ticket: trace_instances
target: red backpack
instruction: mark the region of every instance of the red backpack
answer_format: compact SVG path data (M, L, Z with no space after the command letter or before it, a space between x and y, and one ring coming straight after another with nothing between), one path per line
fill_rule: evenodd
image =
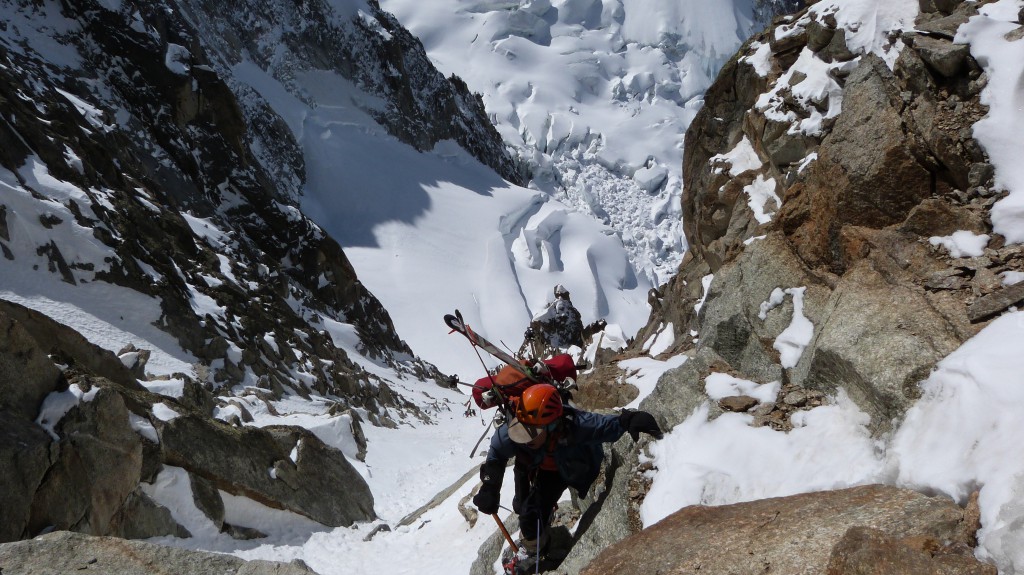
M538 382L532 381L521 371L511 366L505 366L494 376L490 376L478 379L473 386L472 396L477 405L482 409L488 409L497 406L501 400L496 395L488 392L495 386L507 398L519 397L528 388ZM575 380L577 376L575 363L569 354L561 354L541 361L548 367L548 374L539 378L541 382L558 384L567 379Z

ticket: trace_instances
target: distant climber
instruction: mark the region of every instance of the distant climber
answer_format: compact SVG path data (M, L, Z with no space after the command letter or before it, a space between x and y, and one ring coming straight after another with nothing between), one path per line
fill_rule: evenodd
M530 573L545 551L549 536L548 529L557 503L566 489L572 486L582 496L587 492L599 474L603 453L602 444L616 441L627 431L636 442L642 432L661 439L662 433L653 416L646 412L627 410L618 415L602 415L575 409L564 404L558 390L550 384L534 384L513 400L514 418L499 427L492 437L486 460L480 471L482 485L473 502L482 514L495 514L499 508L500 492L506 465L510 459L515 458L513 473L516 492L511 506L519 516L522 542L514 562L517 573Z
M571 302L569 293L563 285L559 284L554 287L555 299L541 312L534 317L531 326L535 338L539 333L545 345L549 348L563 350L574 345L582 348L584 344L583 333L583 324L581 315Z

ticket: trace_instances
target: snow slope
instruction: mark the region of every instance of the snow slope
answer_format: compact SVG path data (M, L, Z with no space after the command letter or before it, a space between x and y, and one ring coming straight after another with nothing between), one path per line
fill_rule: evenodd
M871 440L865 415L840 392L829 404L799 415L790 434L748 426L748 416L730 413L709 422L703 407L654 445L654 483L641 511L647 526L685 505L729 503L874 482L895 484L948 495L959 501L980 485L983 520L978 556L995 562L1003 574L1024 571L1024 512L1016 502L1024 494L1015 453L1019 412L1024 314L1012 311L993 323L941 363L923 385L925 396L890 438ZM677 135L663 139L646 113L628 102L657 102L673 69L657 48L605 43L625 36L626 22L591 2L555 2L556 19L544 2L451 4L451 11L402 0L383 2L420 36L443 71L457 73L482 93L502 132L539 166L535 186L599 215L617 205L602 192L629 188L652 174L626 178L630 166L664 167L668 176L653 196L675 206L671 188L677 177L661 158L681 155L674 140L688 121L686 104L699 105L700 89L678 88L682 104L661 124ZM406 189L418 199L415 212L392 218L373 203L358 209L368 217L384 220L373 228L374 245L348 248L361 275L394 312L399 329L425 357L446 366L477 368L462 361L470 352L444 339L426 309L459 306L491 339L519 339L500 324L545 300L553 283L565 283L588 321L601 308L575 275L550 263L572 259L567 226L547 234L548 211L567 223L572 215L546 197L495 183L461 153L441 148L428 155L399 155L406 166L437 171L409 186L400 174L386 173L384 195ZM351 534L316 534L300 546L264 547L244 552L246 556L274 558L302 557L323 573L411 572L410 561L464 573L480 541L495 528L484 521L471 528L454 513L467 486L423 518L422 529L379 535L370 544L359 545ZM966 28L981 61L993 77L985 96L995 105L975 131L994 159L998 177L1012 193L996 207L1008 236L1024 224L1011 208L1020 191L1007 142L1017 119L1013 111L1016 44L1004 34L1023 2L1000 0ZM888 28L907 28L917 10L914 1L840 0L819 4L820 11L839 7L852 39L864 50L879 50ZM436 450L404 451L383 466L400 475L398 457L415 464L433 455L432 469L464 470L463 450L446 445ZM681 356L664 362L634 359L630 381L648 394L661 372L685 361ZM626 238L650 238L649 213L629 204L644 215L638 219L608 217ZM431 492L413 481L387 493L393 506L410 508ZM361 227L360 216L335 212L313 191L305 205L313 212ZM653 58L651 77L626 73L624 60ZM604 106L616 80L628 96L618 109ZM528 279L520 291L498 281L500 269ZM327 558L334 550L345 550L353 563L351 572ZM319 138L305 137L307 156L330 137L320 126ZM320 109L312 117L303 111L304 125L326 125ZM312 171L328 178L345 177L316 163ZM708 378L708 394L713 397L723 383ZM491 213L480 207L484 198L501 209ZM424 550L413 557L402 550L418 545ZM462 355L461 360L438 360L444 354ZM465 423L454 412L447 424ZM332 229L345 238L344 225ZM395 478L374 485L396 485ZM376 482L388 475L379 468ZM356 145L344 153L359 155Z
M518 348L530 319L553 298L552 289L557 283L566 286L586 323L602 318L634 334L647 318L646 294L651 285L635 272L614 230L542 193L508 184L451 142L423 154L397 141L351 104L357 90L345 80L325 71L298 77L297 82L317 98L315 108L287 94L277 82L252 65L240 64L233 70L238 78L258 91L285 118L304 150L308 175L302 210L342 244L362 281L388 308L398 331L416 353L450 374L472 375L482 369L465 342L447 336L442 316L460 308L469 324L490 340Z
M619 232L638 271L657 286L673 275L686 248L680 220L682 136L702 103L702 96L720 67L755 29L753 0L709 2L698 0L541 0L520 2L383 0L380 4L419 37L440 71L460 75L473 90L482 94L486 108L504 139L534 171L532 186L560 198L577 211L596 217Z
M398 143L346 102L352 87L335 77L298 78L318 98L316 107L299 102L254 66L240 63L234 73L275 105L304 147L309 176L303 208L344 244L363 281L389 308L399 332L420 356L468 380L480 371L473 353L457 336L447 336L440 317L458 306L487 337L516 346L527 319L546 302L555 283L566 285L587 322L605 316L629 335L645 320L648 279L671 269L683 246L676 232L681 134L700 101L714 58L729 56L727 36L680 18L690 10L719 10L702 3L565 1L524 3L387 0L383 3L419 34L445 72L457 72L483 93L502 132L521 138L520 153L537 161L537 191L508 185L452 145L422 155ZM944 360L923 384L925 395L890 439L870 440L865 415L841 394L829 405L801 414L791 434L748 426L744 415L728 414L710 422L701 408L654 446L654 484L641 512L647 525L690 503L721 504L870 482L904 485L958 498L980 485L983 527L979 554L996 562L1004 575L1024 571L1024 486L1017 451L1022 407L1024 312L1007 313ZM399 520L474 467L468 453L487 422L463 415L465 395L394 378L368 361L366 367L393 381L394 388L434 416L433 425L402 424L396 429L365 428L370 448L365 464L355 462L372 487L381 519L394 528L365 541L374 524L332 530L240 498L226 497L228 521L260 528L270 537L241 543L213 531L195 511L187 485L173 468L162 474L152 491L197 537L163 543L276 560L302 559L320 574L467 572L481 542L495 531L487 517L470 526L456 508L475 480L458 485L453 495L409 525L396 527ZM1014 136L1021 46L1004 35L1023 4L1020 0L998 0L963 30L992 78L985 95L993 108L976 130L1010 193L992 214L1006 237L1024 228L1015 204L1022 195ZM123 301L123 292L98 285L72 294L21 278L37 279L21 268L0 278L0 296L32 303L114 351L129 340L157 351L155 364L171 372L191 360L153 331L144 310L125 322L96 306L96 301ZM326 426L323 405L316 399L279 405L280 417L256 411L257 426L288 421L308 426L345 451L351 438ZM686 360L679 356L664 362L642 359L630 364L637 387L649 393L661 372ZM894 4L880 0L832 1L855 12L881 14ZM735 10L721 14L724 30L747 25ZM577 212L583 205L615 225L607 227ZM642 15L659 17L657 32L630 19ZM710 46L706 61L679 46ZM673 101L671 112L639 103ZM641 188L647 203L625 200ZM358 3L335 1L345 10L358 10ZM628 252L615 241L619 232L627 239ZM723 381L706 381L712 396ZM512 500L507 480L503 502ZM670 46L663 39L686 39Z

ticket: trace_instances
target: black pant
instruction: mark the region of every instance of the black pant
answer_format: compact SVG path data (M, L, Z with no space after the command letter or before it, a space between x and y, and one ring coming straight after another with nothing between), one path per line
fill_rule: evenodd
M564 492L568 487L558 471L536 470L532 471L517 465L514 469L515 489L516 494L513 503L513 509L519 516L521 532L525 540L536 540L539 535L547 530L558 502Z

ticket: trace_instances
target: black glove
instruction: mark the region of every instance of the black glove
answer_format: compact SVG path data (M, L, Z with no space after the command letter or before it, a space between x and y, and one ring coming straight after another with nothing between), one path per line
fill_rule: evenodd
M484 483L479 491L473 498L473 503L480 512L488 515L496 513L499 507L500 494L498 486L490 485Z
M633 441L637 441L641 432L646 433L657 439L663 438L663 434L653 416L647 412L641 411L637 411L625 410L619 417L619 423L630 435Z
M473 498L473 503L481 513L488 514L493 514L498 511L500 498L500 490L505 470L505 462L501 462L496 460L488 460L481 467L480 474L482 485L479 491Z

